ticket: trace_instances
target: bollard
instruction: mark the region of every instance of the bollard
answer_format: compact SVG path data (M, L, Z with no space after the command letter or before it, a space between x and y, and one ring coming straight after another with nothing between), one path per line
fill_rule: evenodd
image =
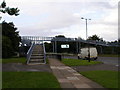
M59 59L61 61L62 60L61 55L57 55L57 59Z

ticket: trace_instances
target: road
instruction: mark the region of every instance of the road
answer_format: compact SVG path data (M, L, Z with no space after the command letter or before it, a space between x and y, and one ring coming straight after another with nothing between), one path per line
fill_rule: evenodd
M118 65L118 57L98 57L97 61L101 61L106 64L114 65Z
M119 66L118 65L118 57L98 57L97 61L101 61L106 64L113 65ZM77 59L77 56L65 56L62 58L66 58ZM119 62L119 64L120 64L120 63Z

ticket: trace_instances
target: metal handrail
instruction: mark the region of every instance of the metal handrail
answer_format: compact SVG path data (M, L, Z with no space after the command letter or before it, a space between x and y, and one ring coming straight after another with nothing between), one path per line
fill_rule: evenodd
M36 43L32 43L32 44L27 53L27 65L29 63L30 59L33 49L33 48L35 44Z
M46 65L46 54L45 45L43 41L43 45L44 53L44 62Z

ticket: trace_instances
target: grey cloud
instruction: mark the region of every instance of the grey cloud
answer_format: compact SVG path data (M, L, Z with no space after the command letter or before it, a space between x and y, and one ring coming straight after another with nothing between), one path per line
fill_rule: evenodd
M93 6L98 7L100 7L106 9L112 9L117 8L117 5L112 5L108 2L104 2L100 1L102 2L94 2L88 3L92 5L93 3Z
M31 28L33 29L23 28L24 29L20 30L20 35L25 36L35 36L33 35L40 36L47 36L45 37L56 36L54 35L58 34L56 35L63 34L62 32L58 32L50 30L42 30Z

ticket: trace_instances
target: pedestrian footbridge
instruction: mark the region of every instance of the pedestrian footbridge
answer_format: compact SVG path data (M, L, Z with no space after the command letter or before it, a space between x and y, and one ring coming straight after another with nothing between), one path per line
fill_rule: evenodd
M59 41L68 42L74 42L78 43L76 42L82 43L91 44L103 46L118 46L116 45L110 45L106 42L101 42L103 41L99 42L101 41L90 40L86 40L74 38L58 37L47 37L33 36L21 36L21 39L22 45L31 46L32 42L33 43L37 44L42 42L40 41L44 42L48 41L55 42Z

